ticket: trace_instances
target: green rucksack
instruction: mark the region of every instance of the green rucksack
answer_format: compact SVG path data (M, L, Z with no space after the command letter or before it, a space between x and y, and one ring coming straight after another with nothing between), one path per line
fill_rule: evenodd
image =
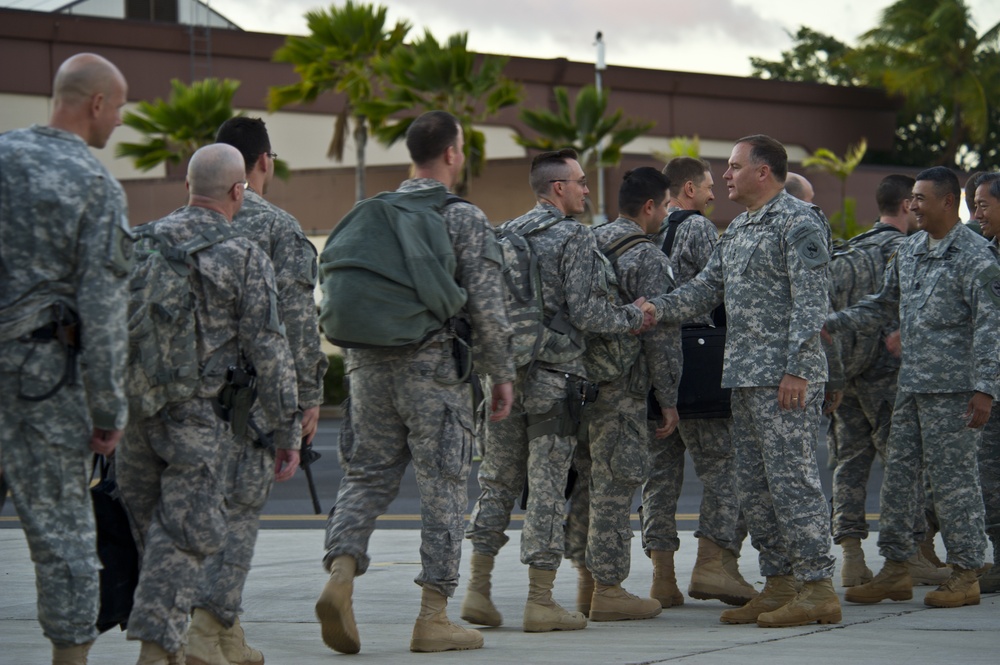
M508 221L496 227L497 239L504 261L503 273L505 285L506 309L513 333L511 346L515 367L524 367L540 361L556 364L568 362L580 356L585 350L584 335L569 322L565 312L558 312L555 316L547 318L544 309L542 282L538 261L529 239L531 235L549 228L566 218L547 213L516 229Z
M212 362L204 368L200 367L196 338L196 299L192 287L192 274L196 269L195 254L239 234L228 224L208 225L190 240L175 245L156 233L156 222L136 228L135 260L130 274L128 315L129 353L126 374L126 391L129 397L130 419L148 418L169 404L188 400L195 396L203 376L213 372Z
M617 380L631 370L639 356L641 349L639 337L631 333L601 334L592 333L586 336L586 349L583 358L587 379L599 383ZM610 292L614 293L614 302L619 305L624 304L620 296L619 284L615 267L620 256L633 247L644 242L652 242L646 234L630 234L619 238L606 247L601 247L605 278Z
M384 192L356 204L331 233L320 256L320 281L323 297L320 308L320 328L331 342L345 348L397 347L415 342L444 327L464 306L468 293L454 281L457 262L442 214L447 205L462 201L441 186L402 192Z

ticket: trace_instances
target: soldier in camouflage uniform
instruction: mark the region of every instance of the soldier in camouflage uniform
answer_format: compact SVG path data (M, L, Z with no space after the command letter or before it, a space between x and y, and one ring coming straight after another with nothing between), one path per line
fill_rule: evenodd
M314 295L316 276L316 251L294 217L263 199L273 177L275 158L263 120L238 116L223 123L217 134L217 142L234 146L243 154L248 184L241 209L233 218L233 224L268 255L276 272L278 310L294 360L304 441L310 442L315 434L322 394L322 381L328 362L320 343ZM247 645L239 619L243 589L250 566L259 526L259 516L274 481L288 481L296 470L299 451L295 449L268 450L249 430L247 437L233 437L226 480L227 535L223 548L208 558L205 564L206 583L202 599L195 603L186 655L208 662L228 662L246 665L263 662L263 654ZM254 418L260 420L258 404Z
M457 585L468 478L474 448L469 384L460 381L452 353L453 336L447 325L421 341L399 347L348 349L346 362L350 380L350 407L340 440L341 463L347 471L327 526L324 563L331 576L316 605L325 644L342 653L356 653L361 647L351 603L354 576L365 573L369 566L368 543L376 522L396 496L406 466L413 461L421 498L422 521L421 572L414 581L422 587L421 610L414 627L410 648L414 651L437 651L480 648L484 642L480 633L450 623L445 608ZM477 367L493 376L491 420L498 421L508 416L513 401L510 335L502 289L502 258L489 222L478 208L464 201L447 205L442 213L457 263L455 279L469 295L463 312L470 318ZM451 188L458 181L464 164L462 130L454 116L441 110L422 114L407 131L407 146L414 162L414 178L404 182L397 191L417 193L432 188Z
M871 603L886 599L901 600L912 598L912 582L905 562L916 552L911 520L920 503L915 486L925 464L936 511L953 573L946 582L925 596L924 603L938 608L980 603L976 569L982 565L985 551L984 514L976 456L982 426L987 422L998 387L1000 368L1000 267L987 242L959 222L960 187L954 173L943 167L934 167L917 174L911 206L922 231L906 239L887 268L881 290L851 308L832 314L825 325L832 334L846 329L873 334L898 312L903 352L888 445L888 455L882 489L879 548L887 563L870 583L848 589L845 599L852 602Z
M994 410L985 427L981 438L978 456L979 472L985 511L985 529L993 548L993 566L979 580L982 593L995 593L1000 591L1000 414ZM982 174L976 181L975 204L975 218L979 223L984 236L989 239L993 250L997 252L998 236L1000 232L1000 173Z
M509 538L504 534L527 475L528 504L521 536L521 561L529 567L529 591L522 624L526 632L583 629L587 619L579 612L568 612L552 599L551 588L564 551L563 525L565 506L564 492L576 442L576 428L568 416L570 400L580 400L580 386L585 375L581 353L566 362L537 361L517 369L516 400L510 419L488 430L478 477L482 492L472 512L466 534L474 545L470 582L462 608L462 618L481 625L500 625L502 618L489 597L490 577L494 558ZM590 230L570 216L583 213L588 190L585 175L572 149L542 153L533 159L528 181L539 200L535 208L507 224L521 230L543 219L559 221L529 236L538 264L546 319L563 318L574 331L617 333L642 330L647 321L638 306L614 306L604 267L604 260Z
M0 412L0 463L19 515L35 566L38 618L45 635L53 644L53 664L86 663L88 649L96 638L99 595L95 523L88 487L92 453L112 454L128 419L123 380L127 347L126 288L131 252L123 189L86 147L103 148L120 120L120 110L126 100L126 81L112 63L93 54L78 54L60 65L53 84L53 111L48 125L12 131L0 137L0 386L8 403Z
M788 157L782 145L768 136L756 135L739 140L733 150L725 176L731 199L748 207L724 232L702 273L672 294L651 300L645 307L655 307L659 319L678 323L713 310L725 298L728 321L723 386L732 388L733 439L738 497L755 547L759 550L761 573L768 579L763 592L741 608L728 610L721 615L722 623L757 623L764 628L840 622L842 612L831 582L835 562L830 553L829 518L816 463L814 444L819 424L827 366L819 334L828 306L826 265L829 259L829 227L820 210L783 192Z
M842 402L832 415L832 429L829 441L836 463L833 475L832 540L843 547L842 584L846 587L856 586L872 580L872 574L865 563L860 541L869 535L865 507L867 485L872 464L877 454L884 463L900 360L886 348L890 336L898 337L898 321L892 320L884 325L877 335L858 335L846 330L833 337L833 348L842 361L846 382ZM915 219L909 209L913 179L903 175L890 175L882 180L875 194L881 217L872 229L853 238L835 254L830 266L831 301L835 311L845 309L878 290L887 263L910 232L916 230ZM911 577L937 585L949 576L950 571L942 568L941 572L917 553L910 563ZM914 517L914 531L924 532L923 507Z
M576 607L593 621L653 618L662 612L658 599L638 598L620 586L629 575L632 532L630 515L634 493L648 475L649 455L646 428L646 395L653 386L660 404L674 405L681 371L680 339L677 327L658 326L634 341L638 355L630 365L621 369L622 359L595 358L595 362L603 361L609 379L600 381L597 400L584 411L574 461L577 474L568 514L566 555L580 571L588 571L591 582L584 585ZM619 189L619 219L593 229L599 247L609 258L616 274L620 298L629 302L673 288L667 257L647 236L658 229L664 216L669 180L654 168L643 167L627 172ZM662 438L677 425L676 407L662 407L663 426L657 433ZM598 349L607 348L593 340L588 343L587 360ZM600 375L587 364L588 377L596 380Z
M139 664L177 662L185 644L188 615L200 592L204 559L222 547L226 536L224 493L232 436L224 422L216 416L211 404L223 383L227 366L249 363L257 370L263 431L272 432L275 447L291 451L300 445L300 431L292 359L278 314L274 273L267 255L251 240L237 236L222 241L196 254L193 275L199 361L203 372L195 398L168 404L156 415L131 422L118 454L117 473L122 496L136 532L142 560L140 577L128 626L128 638L142 640ZM216 144L199 149L191 159L188 170L189 205L152 224L152 230L176 247L209 227L229 224L244 200L245 172L240 153L231 146ZM281 454L287 465L296 457Z
M649 596L659 599L664 608L682 604L683 596L677 587L674 569L674 554L680 546L675 516L683 484L685 449L691 456L703 488L698 528L695 533L698 543L698 555L688 591L692 598L716 599L742 606L757 594L739 573L738 560L746 531L734 488L733 453L731 437L732 418L708 419L681 419L676 430L664 439L656 439L650 427L651 470L643 489L643 509L642 532L644 548L653 563L653 581ZM687 217L677 226L669 259L674 279L679 286L688 283L705 267L718 239L718 228L699 212ZM679 157L670 161L663 170L670 182L669 214L686 210L703 210L714 199L712 174L707 162L689 157ZM689 325L714 326L711 312L684 322ZM665 218L654 241L659 248L664 246L670 225Z

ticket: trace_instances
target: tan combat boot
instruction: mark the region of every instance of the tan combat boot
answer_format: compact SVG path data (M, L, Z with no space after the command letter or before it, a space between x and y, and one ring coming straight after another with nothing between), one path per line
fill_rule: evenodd
M222 652L230 665L264 665L264 656L260 651L251 647L246 643L245 635L238 617L230 629L223 629L220 633L220 644Z
M168 652L157 643L149 641L142 641L139 655L136 665L185 665L185 659L184 650L173 653Z
M861 539L848 537L841 540L840 544L843 549L843 561L841 570L842 582L842 587L854 587L870 582L873 578L873 574L866 564L863 551L861 547Z
M329 647L339 652L352 654L360 652L360 640L352 609L353 582L356 570L356 560L350 555L337 556L331 563L329 579L315 606L316 614L320 621L323 641Z
M755 623L761 614L777 610L794 599L797 593L795 580L792 575L767 577L764 589L754 598L742 607L724 611L720 617L720 622L728 624L744 624Z
M872 581L849 589L845 592L845 600L849 602L867 604L877 603L883 600L903 601L912 599L912 583L907 562L886 559L885 563L881 571L875 575Z
M727 549L723 548L721 557L723 568L728 576L736 583L745 595L745 600L739 604L744 604L758 595L759 592L743 577L739 569L739 556Z
M489 626L502 626L502 616L491 600L491 575L495 561L493 556L473 552L470 559L470 577L467 590L460 609L460 616L463 620L473 624Z
M918 548L923 558L930 562L931 565L937 568L944 567L946 564L940 560L935 551L935 538L937 530L929 527L924 538L919 544Z
M53 645L52 665L87 665L88 661L88 653L93 644L93 641L65 648L57 648Z
M654 618L662 612L661 602L653 598L640 598L624 590L620 584L610 585L605 585L598 582L595 587L589 617L591 621L599 622L604 621L636 620Z
M994 561L992 566L982 574L979 580L980 588L980 593L993 593L1000 592L1000 561L1000 539L990 538L993 546Z
M411 636L410 650L414 652L441 652L451 650L467 650L478 649L483 646L483 635L477 630L464 628L453 623L449 620L446 613L447 597L425 586L422 591L420 611Z
M523 625L524 632L547 632L559 630L577 630L585 628L588 620L579 612L568 612L553 600L552 591L556 574L556 570L544 570L529 566L529 590L524 612Z
M651 550L650 554L653 565L653 579L649 596L661 602L661 608L668 608L684 604L684 598L677 585L674 566L674 551Z
M757 620L758 626L768 628L791 627L813 623L828 624L840 623L842 618L841 607L830 578L816 581L805 582L793 600L776 610L760 614Z
M978 605L980 601L980 587L975 570L963 569L955 566L954 571L946 582L927 594L924 599L924 604L931 607L944 608L952 608L970 605Z
M700 537L697 557L688 590L688 596L701 600L717 599L729 605L742 606L756 595L751 586L749 589L741 585L729 575L723 567L722 554L724 550L708 538Z
M919 550L907 560L908 568L913 585L918 585L935 586L943 584L951 577L952 569L947 566L937 566Z
M584 617L589 617L595 585L594 578L588 569L584 566L578 566L577 603L577 611L584 615Z
M211 612L197 607L193 613L191 622L188 631L188 644L186 650L187 665L230 665L228 661L222 652L220 644L220 634L224 627Z

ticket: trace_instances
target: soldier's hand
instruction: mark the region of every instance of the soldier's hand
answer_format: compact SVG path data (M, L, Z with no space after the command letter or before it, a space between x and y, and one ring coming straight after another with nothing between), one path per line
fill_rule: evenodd
M123 430L107 430L101 429L94 427L92 433L89 445L90 449L95 453L107 456L111 454L115 449L123 434Z
M965 416L968 422L967 426L971 428L978 428L984 426L989 419L993 400L990 395L976 391L971 399Z
M824 325L820 331L821 340L827 344L832 344L832 338L830 334Z
M797 409L805 409L806 397L808 382L806 379L785 373L779 385L778 396L778 401L780 409L784 410Z
M308 409L304 410L302 414L301 426L302 432L302 436L306 445L311 443L318 429L319 405Z
M675 408L661 408L662 425L655 430L655 438L659 439L663 439L671 435L676 428L679 422L679 415L677 409Z
M843 399L844 394L842 390L835 390L825 393L825 402L823 411L824 415L830 415L838 409Z
M641 296L632 304L639 308L643 315L643 319L641 327L637 330L631 331L637 335L644 333L656 324L655 309L652 305L648 304L645 298Z
M901 332L897 329L888 335L885 341L886 349L896 358L901 358Z
M509 416L513 401L513 388L511 382L507 382L493 385L492 390L490 421L497 422L502 420Z
M284 482L292 478L299 467L300 461L300 455L298 450L292 449L282 449L280 448L276 450L275 459L275 482Z

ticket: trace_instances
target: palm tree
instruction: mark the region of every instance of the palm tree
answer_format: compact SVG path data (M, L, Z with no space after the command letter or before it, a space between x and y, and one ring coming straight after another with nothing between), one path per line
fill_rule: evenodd
M402 43L410 28L409 22L398 21L390 31L386 29L386 7L347 1L342 8L335 5L328 8L306 12L309 36L288 36L284 45L275 52L273 60L292 64L301 81L290 85L272 87L269 91L269 107L272 111L294 103L313 103L321 93L330 91L344 95L344 104L335 121L333 135L326 155L341 162L347 138L349 118L353 123L353 133L356 149L356 201L365 198L365 153L368 139L369 121L361 106L376 97L381 79L373 67L374 60L387 54Z
M929 106L941 134L947 138L937 160L939 164L954 164L959 148L965 142L983 142L989 127L990 102L987 82L1000 72L1000 53L996 48L1000 31L1000 21L979 36L969 9L964 0L899 0L883 11L879 26L862 35L861 48L853 57L868 66L889 92L903 95L909 109L926 113Z
M506 78L503 74L508 58L473 53L467 49L467 33L454 34L445 42L439 42L428 30L423 37L409 45L396 49L376 62L376 68L388 83L383 98L366 103L363 108L374 118L387 119L395 114L413 111L397 121L380 123L373 133L387 145L391 145L404 136L410 125L422 111L446 110L460 121L465 139L466 173L456 189L460 193L466 192L472 175L480 175L486 160L484 134L474 128L474 123L482 122L493 116L501 109L519 102L523 94L522 86Z
M852 237L856 231L856 201L847 195L847 181L864 157L867 150L867 143L866 139L861 139L857 145L850 146L842 159L830 150L825 148L818 148L813 155L803 160L803 166L819 170L834 176L841 182L841 210L832 216L831 222L835 224L839 219L842 237L846 239Z
M233 116L232 99L240 84L238 80L208 78L188 86L176 78L171 81L171 93L166 101L159 98L152 102L142 101L135 112L126 112L122 119L123 124L147 136L147 140L141 143L118 143L115 156L131 158L138 169L147 171L163 163L175 169L185 163L200 147L214 142L216 132L220 125Z

